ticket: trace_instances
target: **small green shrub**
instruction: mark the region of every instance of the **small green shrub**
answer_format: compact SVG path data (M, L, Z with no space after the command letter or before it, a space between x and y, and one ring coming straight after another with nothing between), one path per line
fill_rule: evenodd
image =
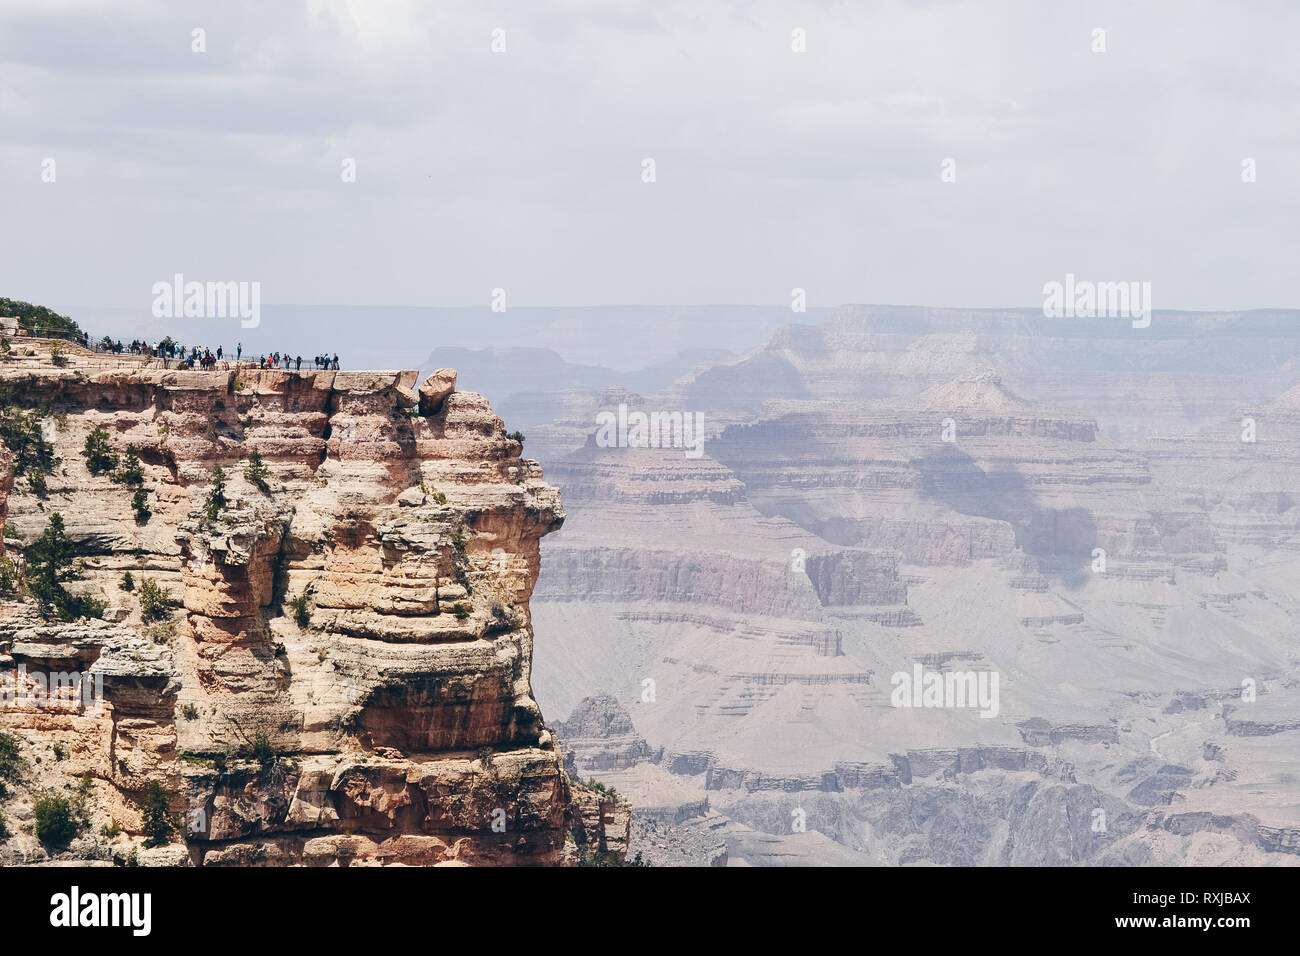
M159 645L168 644L177 636L177 622L171 619L143 627L143 634L154 643Z
M200 714L196 705L192 703L187 703L182 709L182 715L184 719L192 721L197 719Z
M152 513L148 506L148 492L142 487L135 489L132 498L131 505L135 512L137 522L141 524L146 523L151 516Z
M22 757L17 739L8 733L0 733L0 798L7 796L9 792L9 785L18 783L24 774L27 766L26 760Z
M48 487L46 478L44 473L38 469L31 469L26 475L30 492L37 497L43 499L47 497L48 493Z
M52 342L49 351L50 358L53 364L60 367L66 365L67 361L67 351L64 345L57 340Z
M448 500L446 494L442 492L434 492L432 497L435 502L439 504L446 504Z
M135 587L135 583L131 573L129 570L124 573L119 585L120 590L128 592L133 591Z
M151 579L146 578L141 581L139 589L139 601L143 619L147 621L161 621L170 617L170 605L172 598L171 593Z
M179 831L180 824L176 814L170 808L175 797L174 793L155 782L150 787L143 798L141 806L142 820L142 830L146 838L146 845L151 847L163 845L169 842L171 835Z
M21 579L16 565L8 555L0 556L0 596L7 597L14 597L21 591Z
M269 736L265 731L258 731L251 742L251 757L260 764L263 770L267 769L277 761L279 755L273 746Z
M142 484L144 479L142 464L134 447L129 445L120 465L111 476L113 481L130 486L138 486Z
M72 805L68 798L55 794L47 794L36 801L34 808L35 826L35 834L42 844L51 847L60 847L67 844L78 832L79 823L74 814Z
M310 599L308 593L304 592L291 599L289 603L292 608L295 622L300 629L305 630L310 626Z
M470 616L470 612L463 604L458 602L453 605L452 612L458 621L464 621Z
M453 533L451 537L451 542L456 550L463 552L466 546L466 540L463 526L457 528Z
M62 744L58 742L53 744L52 750L56 761L62 761L66 756L66 750Z
M95 426L88 436L83 447L82 455L85 459L89 471L96 475L115 468L118 462L118 457L112 449L107 432L101 426Z
M525 435L519 430L507 434L506 437L521 444L523 444L525 440Z
M102 619L108 605L105 600L86 595L84 596L73 596L72 600L75 604L77 609L74 619L82 618L95 620Z

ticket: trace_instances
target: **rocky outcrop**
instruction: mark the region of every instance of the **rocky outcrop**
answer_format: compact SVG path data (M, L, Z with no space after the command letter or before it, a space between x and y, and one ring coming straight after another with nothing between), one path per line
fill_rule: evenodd
M80 558L75 591L107 602L106 622L60 624L41 621L28 604L10 604L0 624L0 669L67 670L82 667L102 678L104 706L57 714L18 707L0 711L0 726L36 748L55 725L72 752L55 770L95 782L94 824L140 832L139 799L155 783L171 794L195 865L561 863L571 796L555 739L531 693L533 634L529 604L539 565L538 541L564 522L559 496L481 396L455 391L455 371L441 369L416 390L414 372L171 371L153 368L58 368L30 364L0 373L0 383L23 407L48 406L53 460L43 498L24 489L0 497L18 539L30 544L58 511ZM132 481L111 468L89 470L82 446L98 427L119 459L132 447L142 463L142 477ZM164 595L146 606L139 593L146 582ZM626 850L626 837L605 840L610 852Z
M571 784L572 800L570 806L570 832L573 842L572 851L565 862L584 865L625 861L627 856L632 815L631 804L617 793L598 784L585 784L575 781Z
M575 771L625 769L645 760L656 760L657 755L637 732L627 712L612 695L602 694L585 698L567 720L555 725L565 756L566 766L572 766Z
M441 409L443 401L455 390L457 375L455 369L439 368L421 385L419 392L420 398L420 414L427 416L435 414Z

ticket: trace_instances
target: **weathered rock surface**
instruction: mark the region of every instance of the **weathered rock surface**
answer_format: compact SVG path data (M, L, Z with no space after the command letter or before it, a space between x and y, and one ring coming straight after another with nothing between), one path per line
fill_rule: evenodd
M46 623L26 604L6 604L0 624L0 672L86 669L103 680L103 707L5 708L0 725L36 754L57 740L65 757L39 763L45 784L64 786L86 774L95 830L112 825L140 833L139 798L155 782L170 790L191 861L196 865L517 864L559 864L569 827L570 793L557 745L530 690L533 635L529 605L539 565L538 541L564 521L559 497L480 395L455 391L456 372L441 368L417 390L414 372L173 371L134 367L56 367L30 362L0 372L0 383L23 407L46 403L54 461L44 498L14 484L6 460L0 498L17 541L31 543L58 511L81 558L76 591L108 601L107 622ZM120 456L131 445L142 459L148 516L132 509L133 487L89 471L80 451L97 426ZM147 581L165 588L170 606L150 616L141 605L139 587ZM226 473L225 504L211 504L212 474L219 465ZM609 853L626 851L625 830L603 838ZM261 454L266 476L248 471L251 453Z
M643 738L638 734L627 712L613 695L601 694L584 699L567 720L555 725L565 756L566 767L571 765L576 771L623 769L657 757Z
M1300 685L1295 674L1300 513L1293 500L1300 470L1300 335L1294 313L1158 314L1146 335L1109 320L1046 321L1031 311L845 307L823 326L789 326L744 358L723 360L652 396L610 386L553 393L554 422L528 426L571 514L564 530L546 541L534 613L572 652L537 662L537 691L547 707L571 708L600 688L617 698L659 759L589 772L632 798L640 832L664 861L701 862L699 832L720 836L731 864L850 860L863 863L1064 864L1297 863ZM701 457L674 449L596 447L596 415L622 404L644 411L702 411L709 428ZM993 671L1001 676L1000 710L991 720L965 709L893 707L890 678L919 664L944 673Z

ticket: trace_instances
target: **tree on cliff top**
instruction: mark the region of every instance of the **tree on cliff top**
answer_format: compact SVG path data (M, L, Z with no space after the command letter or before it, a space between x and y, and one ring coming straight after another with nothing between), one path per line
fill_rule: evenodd
M66 316L58 314L47 308L23 301L0 297L0 316L17 317L20 328L31 331L38 327L42 333L53 332L81 334L81 330L77 322Z

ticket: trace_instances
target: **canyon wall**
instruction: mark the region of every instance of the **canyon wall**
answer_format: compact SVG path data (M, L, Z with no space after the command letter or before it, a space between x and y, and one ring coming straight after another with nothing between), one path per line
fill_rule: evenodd
M58 512L78 555L78 571L68 590L107 602L102 620L47 621L30 600L9 599L0 622L0 676L84 670L103 681L103 707L14 706L0 710L0 729L19 738L35 783L57 790L83 779L92 824L67 852L101 859L122 851L107 833L139 834L141 796L160 783L181 826L167 860L198 865L560 863L571 822L571 790L530 685L533 636L528 602L538 573L539 539L564 522L559 496L480 395L455 391L455 372L441 369L417 390L415 372L180 371L79 361L67 368L28 359L0 367L0 385L18 408L38 408L54 456L42 489L30 474L0 483L11 552L38 539ZM120 466L93 473L81 451L93 429L102 429L120 462L132 447L141 461L142 480L123 479ZM33 859L48 851L20 832L4 851ZM145 585L165 589L165 607L142 598ZM227 476L222 493L213 494L217 468ZM251 454L260 454L266 473L250 470ZM20 797L10 821L29 812Z
M563 530L546 541L533 613L558 642L537 658L535 688L544 705L581 730L571 745L576 766L633 801L632 849L656 863L1001 864L1295 863L1294 738L1300 731L1295 644L1300 412L1295 314L1161 314L1141 336L1126 323L1048 322L1031 312L845 307L823 326L788 326L750 354L692 373L657 395L638 395L617 382L556 396L562 415L528 430L571 515ZM600 414L624 405L645 413L693 412L707 423L702 455L675 448L598 447L593 437ZM893 680L919 666L945 675L989 673L1000 677L997 714L959 706L898 707ZM615 701L627 720L596 721Z

